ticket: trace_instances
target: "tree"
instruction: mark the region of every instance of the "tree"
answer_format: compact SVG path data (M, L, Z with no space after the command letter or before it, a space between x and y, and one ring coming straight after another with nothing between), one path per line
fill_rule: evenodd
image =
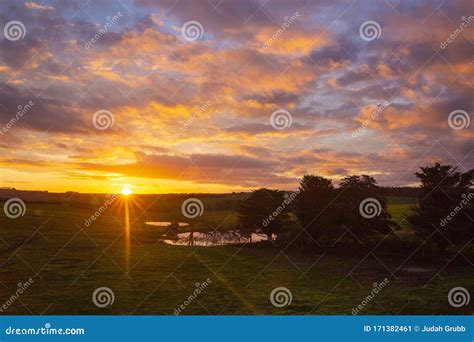
M305 234L301 237L308 242L313 243L315 239L317 244L326 244L333 240L337 229L336 225L335 208L332 202L336 193L331 180L319 176L309 175L305 175L300 182L299 192L294 202L294 211L299 223L311 237Z
M421 196L418 205L412 208L412 213L407 218L408 222L412 225L417 234L424 239L432 238L436 243L439 255L445 255L447 247L450 242L454 244L470 241L473 237L474 203L474 194L471 189L474 183L474 169L464 173L458 172L456 168L449 165L444 165L436 163L432 166L421 167L421 172L414 173L421 182Z
M350 233L347 236L357 242L362 241L378 233L385 234L392 232L391 227L395 224L390 220L391 217L387 210L387 202L385 198L380 195L380 191L374 178L367 175L357 176L359 175L352 175L343 179L338 190L339 193L337 197L338 215L339 221L344 229L349 229Z
M272 235L280 233L284 227L287 220L288 220L287 205L285 204L284 191L270 190L265 188L261 188L252 192L250 196L245 200L242 201L237 211L238 212L239 224L242 234L250 237L253 232L267 234L268 240L272 240Z

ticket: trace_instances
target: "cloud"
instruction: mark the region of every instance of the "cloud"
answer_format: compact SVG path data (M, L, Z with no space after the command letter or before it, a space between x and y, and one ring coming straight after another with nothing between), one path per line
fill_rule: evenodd
M35 10L44 11L54 11L54 7L50 6L41 5L34 2L26 2L25 5L26 8Z
M131 176L135 176L139 175L146 178L167 179L186 181L191 181L214 184L232 184L242 186L255 186L260 183L270 184L275 182L280 183L294 182L294 179L278 175L271 171L275 163L274 161L264 160L244 156L215 154L196 154L180 156L174 155L153 154L149 155L142 154L137 155L138 159L135 163L111 165L86 163L78 164L82 169L114 173Z
M367 173L380 177L380 184L407 184L414 179L408 177L420 164L437 160L474 168L472 140L474 66L472 62L473 23L443 49L439 46L458 28L473 6L469 0L434 3L430 1L374 3L370 1L351 2L327 0L305 2L245 0L204 1L142 0L127 3L126 9L121 2L46 1L41 2L5 0L0 3L0 21L20 20L26 26L26 36L18 41L0 40L0 125L5 125L15 114L19 106L34 100L34 107L1 138L2 168L9 172L4 182L21 181L21 167L45 169L66 180L61 186L81 188L87 179L119 181L129 177L151 183L156 179L176 180L188 187L218 184L227 187L294 187L303 173L317 173L336 180L347 173ZM454 132L448 125L448 114L455 109L465 110L471 117L471 127ZM290 128L278 132L270 126L270 114L280 108L290 111L293 121ZM205 30L201 40L189 42L181 37L181 25L190 20L198 20ZM92 114L102 108L114 114L115 124L111 129L100 131L91 125ZM382 30L381 38L368 42L359 37L359 26L366 20L377 20ZM89 48L84 47L119 10L124 14ZM39 177L39 187L57 186L47 177ZM281 32L281 26L297 11L301 15ZM261 46L280 29L280 33L266 49ZM388 107L374 117L374 109L385 103ZM353 132L366 125L362 135L354 137Z
M314 127L307 126L297 123L292 123L292 125L284 130L277 130L270 125L266 124L256 123L250 123L246 124L242 124L229 127L225 129L226 132L233 133L239 133L247 135L270 134L278 135L279 134L287 134L300 131L298 132L310 131L314 130Z
M0 119L2 123L8 122L17 115L17 112L30 103L33 103L28 110L21 117L19 125L35 130L54 132L73 133L80 133L87 134L89 123L85 124L85 119L78 108L75 108L72 103L59 98L52 99L37 97L30 93L26 92L22 92L16 88L9 86L5 86L0 94Z

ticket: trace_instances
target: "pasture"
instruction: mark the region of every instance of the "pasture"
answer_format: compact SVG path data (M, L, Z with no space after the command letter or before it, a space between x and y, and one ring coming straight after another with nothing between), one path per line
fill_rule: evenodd
M469 314L469 306L454 309L447 301L448 290L457 286L471 288L474 283L474 270L453 262L449 264L430 264L404 257L392 258L382 243L371 252L367 246L367 253L342 255L327 253L299 253L277 243L265 242L256 244L208 247L167 245L161 242L166 228L146 225L144 221L183 221L179 208L165 212L149 209L144 216L137 210L131 210L129 237L120 204L108 209L88 227L83 222L97 210L94 206L76 206L65 204L27 203L27 213L18 219L0 218L1 265L0 270L0 304L10 302L2 314L150 314L173 315L178 307L185 306L179 313L192 315L267 314L352 314L352 310L365 300L365 304L358 314ZM209 209L196 221L197 230L231 229L237 220L233 209ZM411 204L390 200L389 209L394 219L401 223L401 233L386 240L404 249L404 238L413 239L413 235L403 223L403 216ZM113 292L114 304L101 308L93 304L92 295L98 287L109 287ZM270 302L270 294L276 287L285 287L291 291L291 304L280 308ZM12 302L11 297L30 277L34 283ZM379 283L388 278L388 284L370 300L365 299ZM190 300L196 288L209 280L209 285Z

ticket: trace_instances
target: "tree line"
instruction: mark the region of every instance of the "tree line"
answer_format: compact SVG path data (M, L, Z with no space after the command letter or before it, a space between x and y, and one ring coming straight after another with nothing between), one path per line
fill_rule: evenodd
M239 229L243 235L249 236L253 233L265 233L268 238L288 241L302 249L324 249L334 246L342 236L354 246L360 246L372 239L394 233L399 227L393 220L387 208L386 188L379 187L375 179L368 175L353 175L345 177L336 188L331 180L317 175L304 175L300 182L298 190L290 193L284 191L261 188L252 192L249 197L241 202L238 209ZM415 173L421 184L417 192L417 204L413 205L404 218L420 240L429 239L435 243L439 253L444 254L448 246L469 243L474 237L474 170L460 172L455 166L436 164L419 168L420 172Z

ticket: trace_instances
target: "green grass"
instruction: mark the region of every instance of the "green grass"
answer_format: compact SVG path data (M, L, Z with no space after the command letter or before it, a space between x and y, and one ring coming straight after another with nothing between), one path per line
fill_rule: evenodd
M411 234L412 230L409 225L405 217L409 214L412 204L388 204L387 208L391 216L393 221L396 223L398 228L405 234Z
M467 314L470 308L454 309L447 303L447 293L452 287L461 286L472 289L474 274L472 268L446 267L436 276L442 264L425 273L399 271L393 277L392 272L402 264L403 260L376 258L344 257L296 254L290 251L266 246L185 247L160 244L162 229L144 225L143 221L180 219L176 211L167 215L159 211L149 211L146 216L138 216L132 209L131 222L130 254L127 258L123 210L110 208L88 228L83 223L97 208L81 208L63 205L27 204L27 215L17 219L0 218L0 236L2 243L0 278L0 306L16 291L18 282L24 283L31 277L35 282L4 313L11 314L172 314L194 291L196 283L202 283L208 278L213 282L181 313L188 314L349 314L371 291L373 282L379 283L387 277L391 282L363 309L360 314ZM226 227L231 227L236 214L229 210L208 210L199 220L201 225L208 224L214 228L218 227L221 219L231 220ZM111 307L97 308L91 300L93 291L102 285L114 290L115 301ZM283 286L291 290L293 298L291 305L281 308L272 307L269 298L272 289ZM392 204L389 208L393 215L399 219L403 213L403 204ZM38 231L31 241L25 241L34 231ZM9 252L7 245L14 248Z

